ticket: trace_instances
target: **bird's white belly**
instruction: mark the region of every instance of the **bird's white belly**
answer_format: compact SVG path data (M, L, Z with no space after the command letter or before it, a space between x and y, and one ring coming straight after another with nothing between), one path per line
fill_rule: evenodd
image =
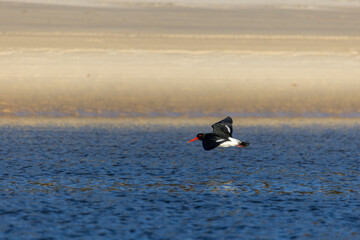
M240 141L234 138L229 137L229 140L224 142L219 145L219 147L232 147L240 144Z

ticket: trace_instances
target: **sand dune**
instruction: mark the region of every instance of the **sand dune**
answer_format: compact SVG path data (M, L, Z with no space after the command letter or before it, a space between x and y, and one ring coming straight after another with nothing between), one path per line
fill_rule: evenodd
M358 93L360 89L360 25L353 23L360 22L360 7L333 6L319 8L287 7L283 5L245 5L235 8L172 5L164 4L116 2L117 8L24 3L18 2L0 2L0 111L2 116L139 116L218 115L230 113L241 116L357 116L360 112L360 98Z

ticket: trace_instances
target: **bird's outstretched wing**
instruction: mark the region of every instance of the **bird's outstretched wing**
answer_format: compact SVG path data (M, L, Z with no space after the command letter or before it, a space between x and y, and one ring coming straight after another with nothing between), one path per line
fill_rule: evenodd
M212 125L213 131L213 133L221 137L222 138L227 139L228 137L232 137L232 130L233 132L232 126L232 122L233 124L232 118L228 116L224 119Z
M224 139L215 134L211 133L208 134L206 134L204 139L202 141L203 148L206 150L211 150L217 147L227 139Z

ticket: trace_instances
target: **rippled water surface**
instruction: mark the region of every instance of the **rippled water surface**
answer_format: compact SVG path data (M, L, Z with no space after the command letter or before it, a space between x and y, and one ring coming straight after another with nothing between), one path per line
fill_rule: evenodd
M200 142L185 143L198 133L208 131L212 122L196 124L168 124L120 123L116 121L100 121L80 123L66 120L58 120L54 122L25 123L8 120L0 124L0 239L211 239L360 239L360 124L355 121L350 124L333 124L311 123L295 125L284 122L276 124L240 124L234 126L234 136L252 144L247 148L236 148L218 149L208 152L203 150Z

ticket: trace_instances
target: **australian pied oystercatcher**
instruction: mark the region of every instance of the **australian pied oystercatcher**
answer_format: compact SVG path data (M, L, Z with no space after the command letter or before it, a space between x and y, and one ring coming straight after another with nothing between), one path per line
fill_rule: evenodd
M213 131L212 133L199 133L195 138L188 141L187 143L197 140L201 140L202 142L203 148L206 150L211 150L219 146L220 147L230 147L235 146L240 147L244 147L249 145L249 143L238 140L239 139L232 138L232 122L233 124L232 118L228 116L224 119L212 125Z

